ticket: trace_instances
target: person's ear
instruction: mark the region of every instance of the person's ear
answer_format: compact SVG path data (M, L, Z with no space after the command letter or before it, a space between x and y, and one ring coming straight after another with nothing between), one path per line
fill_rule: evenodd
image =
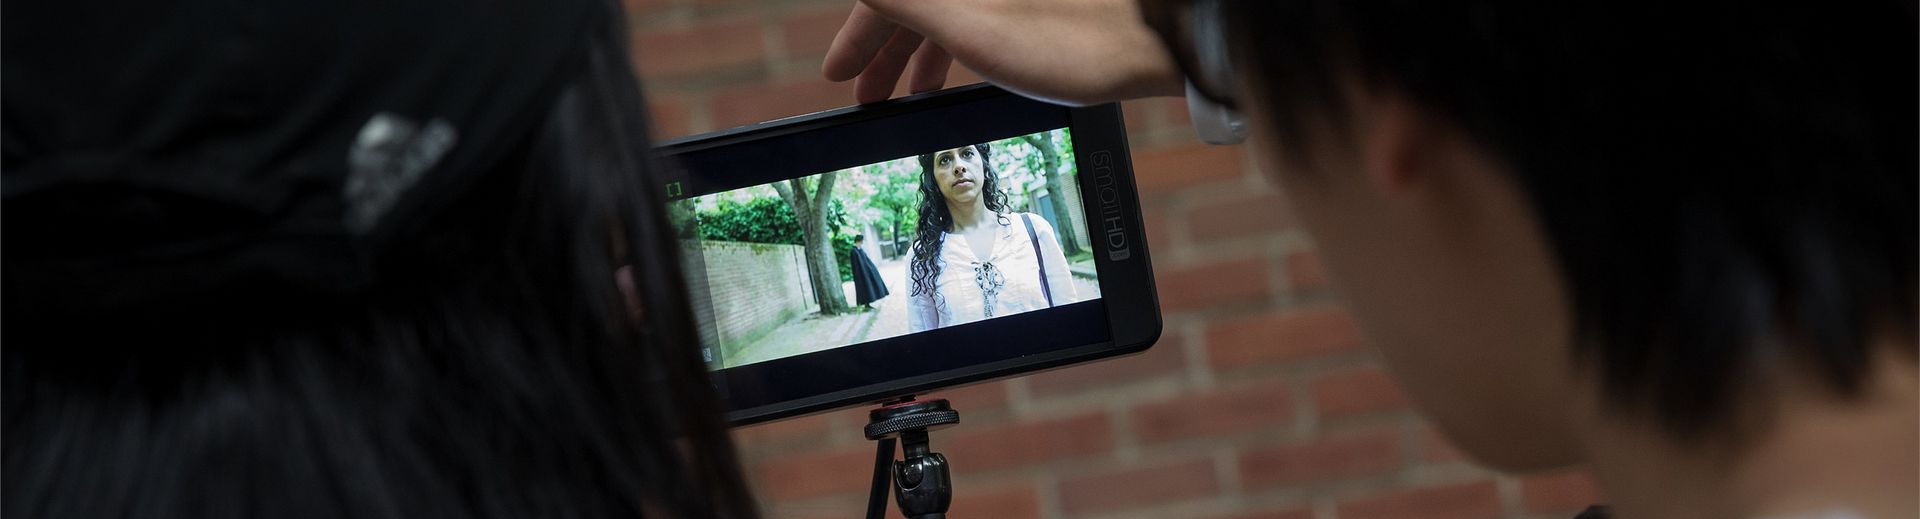
M1427 180L1432 173L1432 146L1439 142L1438 130L1420 109L1402 96L1391 93L1373 93L1366 96L1356 109L1356 126L1362 170L1370 185L1385 195L1402 194Z

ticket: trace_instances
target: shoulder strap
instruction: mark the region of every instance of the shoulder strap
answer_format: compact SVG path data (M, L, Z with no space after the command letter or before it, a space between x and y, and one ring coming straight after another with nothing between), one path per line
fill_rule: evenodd
M1041 287L1049 307L1054 306L1044 262L1044 256L1038 243L1037 235L1034 229L1030 213L1022 213L1021 217L1024 224L1032 246L1038 269Z

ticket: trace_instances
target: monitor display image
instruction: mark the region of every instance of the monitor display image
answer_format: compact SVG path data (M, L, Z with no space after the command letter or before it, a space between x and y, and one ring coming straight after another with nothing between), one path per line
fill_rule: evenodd
M1060 128L943 149L930 149L890 160L679 199L674 208L678 220L691 230L681 244L689 260L690 284L708 367L720 370L1093 301L1102 297L1093 249L1100 242L1089 234L1070 129ZM778 162L778 157L758 157L759 162Z

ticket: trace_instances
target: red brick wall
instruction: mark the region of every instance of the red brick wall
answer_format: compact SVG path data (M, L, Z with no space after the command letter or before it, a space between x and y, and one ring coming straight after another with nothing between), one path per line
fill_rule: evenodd
M1246 148L1202 146L1193 139L1182 101L1162 98L1124 105L1166 319L1165 338L1144 355L946 392L962 412L963 425L934 434L934 447L950 456L957 474L953 518L1071 519L1103 517L1349 519L1374 518L1565 518L1597 498L1590 479L1577 471L1518 477L1495 475L1464 460L1420 419L1362 344L1352 322L1323 276L1312 246L1290 217L1275 188L1254 171ZM626 0L635 28L634 47L661 136L672 137L850 104L852 86L819 80L819 61L853 0ZM743 429L735 433L754 489L768 515L777 518L856 518L863 510L873 445L861 437L865 409L854 409Z

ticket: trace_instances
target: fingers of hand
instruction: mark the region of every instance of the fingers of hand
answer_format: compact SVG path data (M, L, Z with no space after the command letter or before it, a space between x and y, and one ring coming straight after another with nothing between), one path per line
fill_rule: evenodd
M859 73L855 88L856 102L863 104L881 101L890 97L909 61L921 45L923 39L920 34L904 28L897 28L892 36L867 65L865 71Z
M845 81L856 77L866 70L899 29L898 25L871 9L864 3L856 3L840 31L836 34L823 63L823 75L830 81Z
M945 86L953 58L945 49L930 39L921 44L920 48L914 55L908 82L909 92L916 93L937 90Z

